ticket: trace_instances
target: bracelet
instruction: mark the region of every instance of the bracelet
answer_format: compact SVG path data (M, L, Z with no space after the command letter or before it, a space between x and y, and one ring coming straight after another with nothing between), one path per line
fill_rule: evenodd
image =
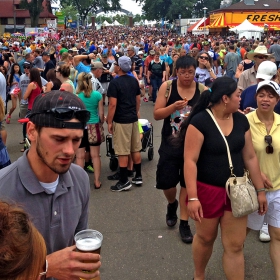
M213 72L213 71L212 67L209 71L208 69L208 72Z
M190 198L189 197L188 202L195 201L199 201L199 199L197 198Z
M259 188L261 189L257 189L256 192L258 193L263 191L267 191L266 190L265 188Z

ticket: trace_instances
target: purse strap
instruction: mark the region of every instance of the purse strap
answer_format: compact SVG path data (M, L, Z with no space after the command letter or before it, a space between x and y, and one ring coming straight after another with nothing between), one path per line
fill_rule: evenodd
M224 140L226 145L228 158L230 171L231 171L231 176L236 176L233 173L233 167L230 151L227 140L226 139L217 122L215 118L214 117L213 113L208 109L206 109L206 110L213 120L219 131Z

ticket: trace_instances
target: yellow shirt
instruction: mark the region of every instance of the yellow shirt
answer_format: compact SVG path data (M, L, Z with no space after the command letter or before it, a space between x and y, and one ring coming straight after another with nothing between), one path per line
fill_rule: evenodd
M252 135L252 139L255 152L259 161L261 171L269 178L272 184L273 188L267 190L274 191L280 189L280 140L279 142L280 136L280 115L274 112L274 122L270 131L269 135L273 136L272 137L273 154L267 154L266 151L267 144L264 139L267 134L265 124L260 121L257 115L256 111L246 114L250 125L250 130Z

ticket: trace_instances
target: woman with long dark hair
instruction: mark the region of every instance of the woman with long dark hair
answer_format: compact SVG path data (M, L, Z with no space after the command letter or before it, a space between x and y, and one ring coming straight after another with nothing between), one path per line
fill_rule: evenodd
M51 69L47 72L46 77L48 82L46 86L45 92L48 92L52 90L59 90L61 85L61 81L60 80L56 78L56 74L55 69Z
M14 63L11 67L10 75L8 76L7 83L10 88L9 94L10 92L12 102L12 106L10 109L8 114L6 118L6 123L9 124L11 119L11 116L14 110L16 109L17 105L17 98L20 102L21 99L21 95L20 92L15 89L19 89L19 85L21 73L20 67L18 63Z
M213 62L211 56L206 52L201 52L198 57L197 60L197 65L198 65L196 69L196 77L199 83L205 84L205 80L208 78L216 78L216 76L212 68L212 64Z
M235 279L244 280L244 262L243 247L246 236L247 216L236 218L232 215L231 205L225 189L226 182L230 176L229 164L226 145L222 136L209 113L212 114L228 142L234 169L234 174L239 177L243 177L244 169L248 170L256 191L264 188L258 161L253 147L249 124L247 118L238 111L240 103L240 92L235 81L227 76L215 79L211 88L203 92L188 118L181 126L180 136L181 144L184 140L184 174L187 190L187 206L190 217L195 221L196 231L193 241L193 255L195 271L193 279L205 279L205 270L212 253L214 243L217 236L219 224L221 229L221 238L224 249L223 260L223 267L227 279ZM264 215L267 210L267 204L264 192L258 191L259 214ZM208 114L207 109L211 110Z
M27 114L31 111L35 99L42 91L42 85L40 73L38 69L36 68L31 68L29 74L30 82L23 97L24 100L28 100L28 107ZM24 123L23 126L23 139L27 138L26 137L26 123ZM21 152L24 152L24 149L21 149Z

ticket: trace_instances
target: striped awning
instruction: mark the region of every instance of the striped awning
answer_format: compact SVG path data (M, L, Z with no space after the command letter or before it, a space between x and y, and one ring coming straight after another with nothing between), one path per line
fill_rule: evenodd
M221 15L216 19L214 21L210 26L209 28L225 27L225 21L223 13L222 15Z

